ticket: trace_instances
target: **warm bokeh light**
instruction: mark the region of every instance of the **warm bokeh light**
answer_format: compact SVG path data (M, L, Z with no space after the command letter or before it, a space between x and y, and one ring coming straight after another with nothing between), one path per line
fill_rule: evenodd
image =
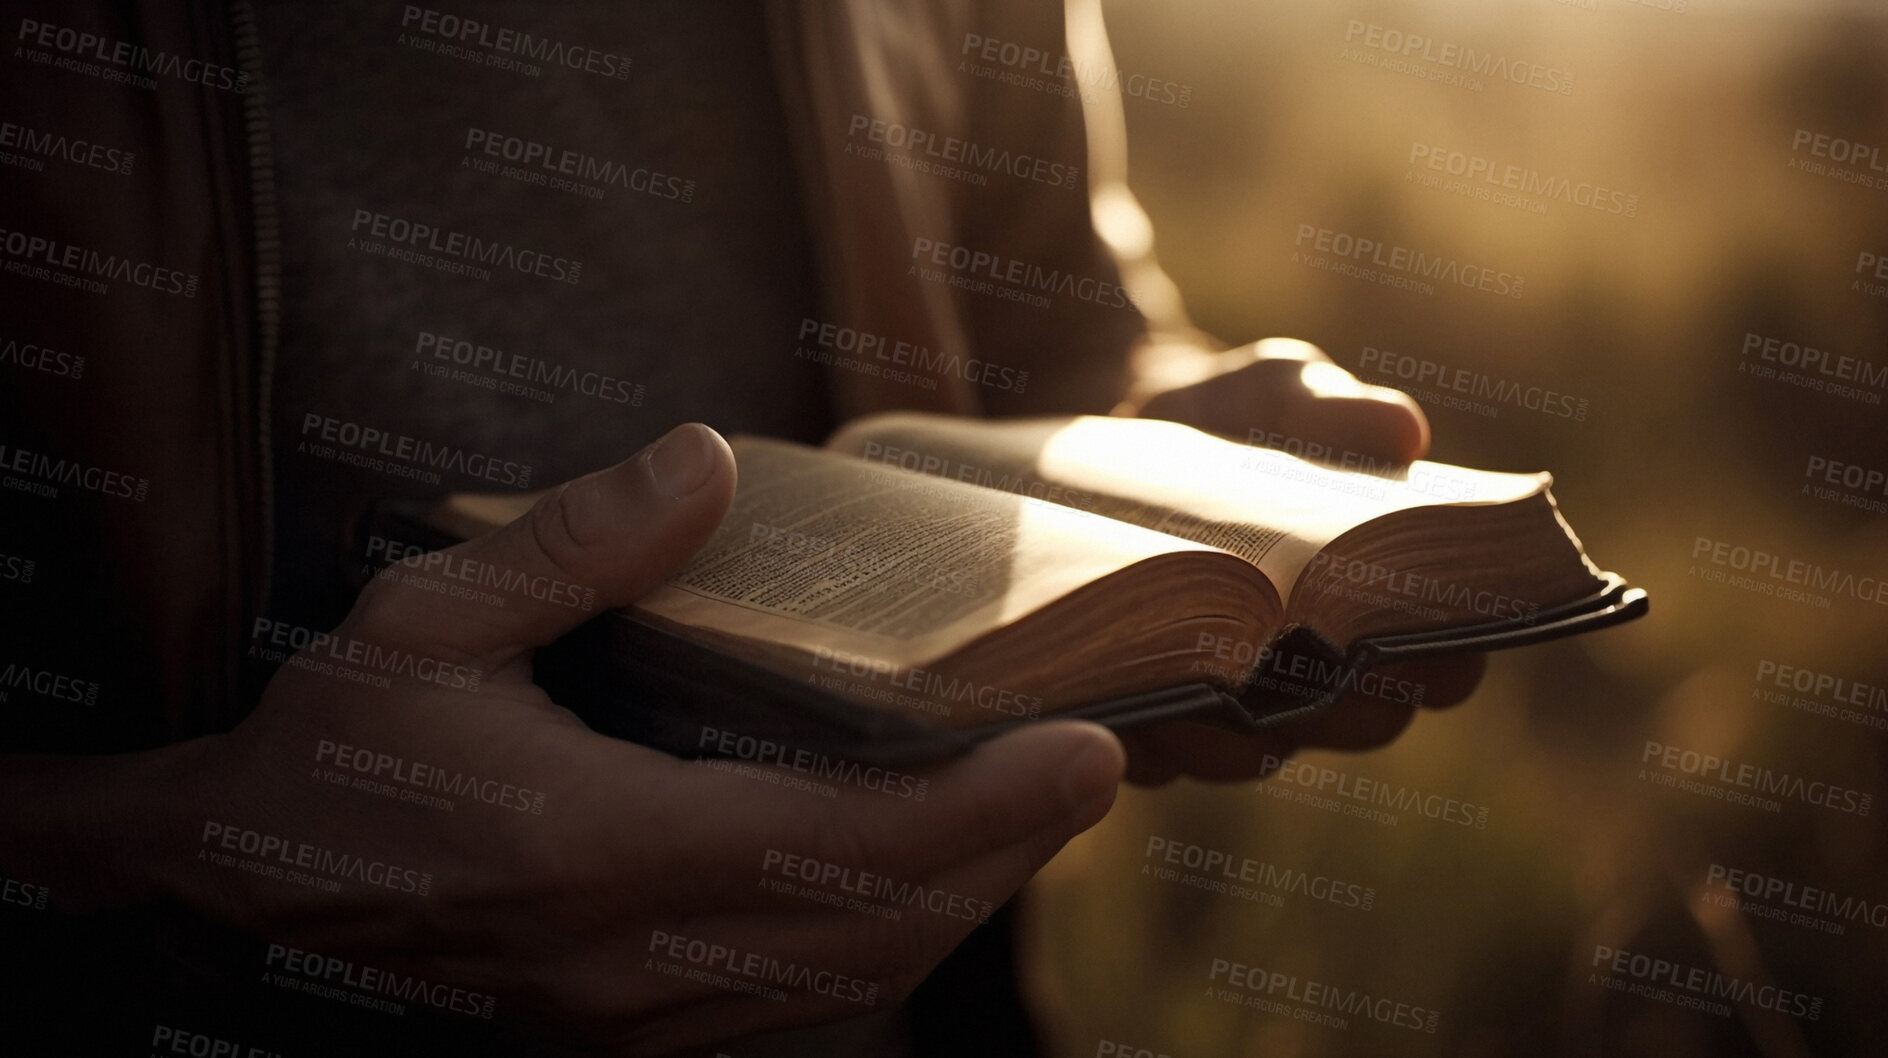
M1855 273L1859 253L1888 251L1888 191L1814 172L1815 135L1888 145L1888 8L1870 4L1514 0L1451 4L1112 0L1105 7L1118 68L1191 85L1186 108L1126 99L1131 186L1158 229L1160 259L1199 325L1232 342L1281 333L1314 341L1365 381L1410 391L1431 419L1436 460L1511 471L1552 470L1556 494L1596 560L1652 592L1653 616L1623 629L1496 656L1481 691L1459 709L1422 715L1395 745L1363 755L1306 753L1307 764L1488 808L1486 830L1405 814L1391 826L1284 800L1280 782L1128 792L1112 818L1053 864L1034 898L1033 989L1062 1056L1094 1055L1097 1039L1124 1039L1170 1055L1865 1054L1884 1037L1874 995L1888 968L1888 930L1862 917L1837 934L1712 905L1727 889L1703 884L1713 865L1888 902L1888 850L1872 820L1789 802L1774 813L1661 787L1640 777L1647 740L1874 792L1888 779L1880 710L1853 722L1775 703L1757 677L1764 660L1882 685L1880 607L1840 594L1827 609L1710 582L1693 572L1696 540L1724 541L1871 577L1888 571L1888 513L1811 492L1806 460L1888 467L1880 387L1858 397L1739 372L1751 334L1888 364L1888 292ZM1233 1007L1207 996L1212 960L1235 960L1439 1008L1435 1035L1360 1023L1342 1031ZM1632 949L1825 998L1816 1020L1748 1010L1721 1017L1589 984L1596 946ZM1293 895L1277 908L1144 875L1154 835L1376 888L1369 912ZM1367 27L1471 47L1573 77L1567 93L1484 78L1481 91L1388 68ZM1395 248L1511 277L1519 295L1441 280L1429 294L1333 271L1347 239L1379 242L1378 271ZM1435 385L1434 373L1564 396L1569 415ZM1585 204L1553 188L1596 186Z

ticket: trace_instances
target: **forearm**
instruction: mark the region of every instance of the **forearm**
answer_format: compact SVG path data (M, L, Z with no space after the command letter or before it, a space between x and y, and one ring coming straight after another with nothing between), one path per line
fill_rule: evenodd
M160 898L168 888L153 865L177 857L176 840L204 810L200 764L212 740L200 739L152 751L100 757L0 755L0 797L16 809L0 815L0 870L15 891L28 886L46 889L45 907L79 913L144 904Z

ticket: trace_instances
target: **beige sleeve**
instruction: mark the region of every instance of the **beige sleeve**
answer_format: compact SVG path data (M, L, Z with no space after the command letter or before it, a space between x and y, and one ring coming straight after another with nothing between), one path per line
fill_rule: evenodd
M927 356L900 369L930 376L926 383L834 371L835 402L842 419L877 410L907 408L985 415L1108 411L1126 386L1128 353L1146 334L1143 300L1170 316L1178 303L1159 294L1165 278L1124 291L1122 264L1097 231L1091 199L1105 190L1113 216L1140 216L1125 188L1119 102L1096 5L1070 0L1078 19L1092 5L1097 17L1072 55L1062 0L781 0L769 7L776 66L833 323L926 349ZM984 157L1029 158L1026 166L961 165L973 178L956 179L860 154L859 120L882 122L977 147ZM1037 295L1033 301L915 276L919 248L939 245L983 253L1032 277L1014 288ZM1113 130L1090 141L1087 121L1100 121ZM1001 60L1027 51L1040 56L1026 64ZM997 44L997 62L983 58L989 42ZM1107 178L1104 188L1090 182L1097 171Z

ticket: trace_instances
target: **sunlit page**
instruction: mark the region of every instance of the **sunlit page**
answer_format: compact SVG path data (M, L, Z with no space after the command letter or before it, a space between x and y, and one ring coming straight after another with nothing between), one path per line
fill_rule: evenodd
M1313 554L1347 530L1391 511L1426 505L1503 503L1529 496L1551 483L1547 474L1505 474L1419 461L1392 477L1341 471L1275 451L1238 444L1177 424L1155 420L1096 417L970 423L937 416L893 414L860 421L833 438L832 446L872 461L928 468L931 473L1036 495L1235 553L1262 569L1285 599Z
M741 481L730 514L695 559L637 606L661 617L733 635L780 641L808 651L824 647L906 665L937 657L1091 582L1156 554L1204 548L1070 508L851 460L795 445L743 437L734 443Z

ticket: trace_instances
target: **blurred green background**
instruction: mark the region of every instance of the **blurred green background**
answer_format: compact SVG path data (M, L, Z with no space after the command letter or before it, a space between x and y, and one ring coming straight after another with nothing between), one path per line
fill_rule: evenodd
M1191 85L1186 108L1126 98L1131 186L1154 221L1159 256L1200 326L1232 342L1279 334L1310 339L1369 381L1391 382L1361 362L1368 346L1586 400L1584 422L1499 403L1494 415L1426 403L1439 460L1501 469L1554 471L1559 502L1597 562L1651 591L1653 615L1626 628L1495 656L1483 687L1462 707L1422 715L1394 745L1364 754L1302 753L1303 761L1489 808L1485 831L1405 813L1392 826L1274 797L1268 782L1126 791L1110 818L1055 861L1030 892L1029 988L1060 1056L1096 1055L1106 1040L1172 1056L1888 1054L1888 929L1857 918L1837 934L1722 906L1731 890L1707 884L1711 865L1741 869L1881 906L1888 896L1882 805L1867 817L1787 800L1776 814L1641 780L1641 750L1650 739L1872 793L1888 788L1888 712L1849 722L1764 700L1757 673L1765 659L1876 686L1888 684L1888 609L1839 595L1827 609L1709 582L1692 572L1695 538L1723 540L1862 575L1888 574L1888 516L1803 492L1810 456L1888 470L1884 405L1740 373L1745 334L1758 333L1888 366L1888 298L1854 286L1858 253L1888 253L1888 191L1791 167L1830 160L1793 147L1799 129L1888 148L1888 4L1761 0L1657 0L1330 3L1323 0L1108 0L1105 9L1118 67ZM1433 1035L1353 1017L1340 1029L1230 1005L1208 995L1216 957L1440 1010ZM1445 284L1427 296L1293 263L1301 223L1524 275L1519 299ZM1376 888L1368 912L1292 894L1277 908L1144 875L1150 835ZM1726 1016L1608 990L1591 977L1598 944L1822 998L1815 1020L1735 1004ZM1345 58L1352 19L1574 74L1567 94L1484 78L1481 92ZM1432 146L1639 196L1630 218L1549 199L1544 213L1422 185L1413 147Z

